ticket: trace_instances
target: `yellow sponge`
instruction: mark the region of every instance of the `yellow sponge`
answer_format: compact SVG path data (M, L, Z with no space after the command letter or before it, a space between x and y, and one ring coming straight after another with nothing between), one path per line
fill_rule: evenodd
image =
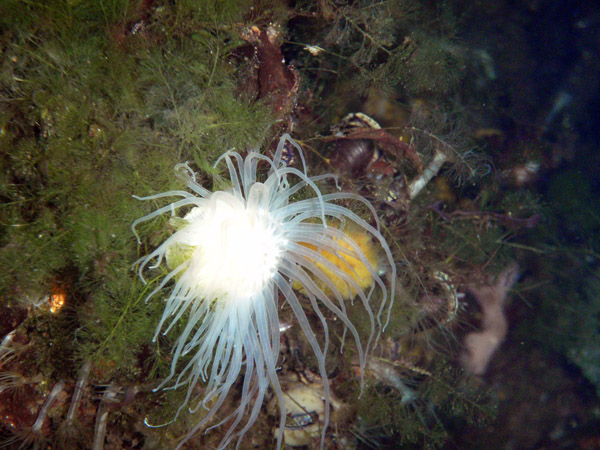
M345 281L339 276L339 272L346 274L355 280L362 289L364 290L372 285L373 281L369 268L359 259L353 256L340 252L337 255L321 248L320 255L325 258L336 266L336 271L326 267L318 261L308 258L312 262L329 278L344 298L350 299L356 295L356 291ZM350 229L345 231L345 235L354 241L358 246L376 273L379 269L379 259L377 250L373 243L370 235L364 231ZM342 250L346 249L354 254L354 252L348 243L336 239L331 243L331 248L339 248ZM331 292L322 281L314 279L315 283L327 294L331 296ZM318 248L314 245L306 243L300 244L314 251L318 251ZM304 292L302 285L296 281L292 288Z

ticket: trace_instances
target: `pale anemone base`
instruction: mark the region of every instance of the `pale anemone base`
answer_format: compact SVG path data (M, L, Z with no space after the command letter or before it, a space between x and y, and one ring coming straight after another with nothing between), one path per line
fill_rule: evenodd
M157 389L175 389L187 386L187 395L177 414L188 405L192 413L202 407L207 410L203 418L184 438L178 449L196 433L211 424L210 429L228 423L229 427L218 448L225 448L237 437L237 444L257 419L267 391L271 386L280 406L280 423L276 447L281 448L286 416L284 396L277 376L277 361L280 349L279 302L282 297L293 311L317 358L325 399L325 419L321 442L322 448L329 419L330 388L325 365L328 342L328 326L323 307L341 320L356 342L361 368L365 367L367 355L387 322L394 295L395 268L390 250L381 233L374 209L363 197L350 193L322 194L317 183L333 175L308 176L302 150L287 134L281 138L273 159L252 151L244 158L235 151L227 151L214 166L225 161L233 188L227 191L211 192L196 182L195 173L185 164L176 165L176 171L191 191L172 191L137 199L152 200L168 197L181 198L133 222L134 233L136 225L165 213L175 214L180 207L188 209L177 230L157 248L139 262L139 275L143 278L144 270L157 268L164 262L172 269L149 295L147 301L173 284L154 337L169 333L175 324L184 321L183 331L175 337L170 374ZM350 321L343 296L321 268L324 267L342 279L363 305L371 324L371 332L364 346L355 327ZM364 230L382 250L389 277L389 288L356 243L343 232L344 225L350 222ZM342 270L320 254L324 251L342 257L347 255L358 259L367 267L373 282L365 291L351 274L352 269ZM217 423L212 422L242 372L241 400L235 411ZM319 344L298 295L304 295L319 318L326 340ZM349 209L336 203L348 200L360 202L370 210L375 227ZM281 157L285 145L297 148L304 170L286 166ZM258 163L267 164L269 171L263 182L257 179ZM199 381L205 383L203 398L192 399L194 388ZM298 201L291 201L302 190L309 190L314 196ZM292 288L293 284L302 286L302 294L297 294Z

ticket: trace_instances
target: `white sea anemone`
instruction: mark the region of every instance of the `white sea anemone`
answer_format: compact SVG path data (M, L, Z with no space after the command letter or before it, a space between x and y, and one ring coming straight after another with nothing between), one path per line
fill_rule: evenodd
M194 173L187 164L178 164L175 169L191 191L171 191L138 199L150 200L171 196L182 198L133 222L133 230L141 222L184 208L188 211L183 218L175 218L170 222L178 222L177 230L156 249L140 261L139 273L142 278L144 270L158 268L164 260L170 271L150 294L148 300L168 285L173 284L154 338L161 332L166 335L177 322L186 321L183 330L175 340L170 374L157 389L187 387L187 396L179 411L189 404L192 412L203 406L207 411L203 418L186 436L178 448L194 434L212 421L242 371L244 375L240 403L233 413L211 427L230 424L219 446L224 448L237 438L238 443L257 418L268 388L272 388L280 406L280 425L276 445L280 449L286 417L285 404L277 373L277 361L280 348L280 327L278 316L280 297L291 307L317 358L320 374L324 382L325 420L321 442L322 447L328 420L330 392L325 363L328 341L328 327L323 307L343 322L356 341L361 367L364 368L367 354L387 322L394 295L395 269L390 250L381 233L374 209L363 197L349 193L322 194L316 183L333 175L308 176L301 148L286 134L281 139L273 159L252 151L244 158L236 152L228 151L219 158L215 166L224 161L229 171L232 186L230 190L212 192L196 183ZM348 317L344 298L348 293L360 299L371 322L371 333L365 346ZM344 231L351 223L380 247L391 285L387 288L378 265L366 256L361 246ZM319 318L326 341L319 343L298 296L304 295ZM375 227L336 201L358 201L370 209ZM302 161L303 171L287 166L282 159L285 145L296 147ZM199 380L206 384L202 398L191 399L194 387ZM269 169L263 182L258 180L257 170L259 163L267 165ZM370 279L365 283L358 271L350 261L358 261ZM315 194L307 199L292 201L294 195L307 190ZM191 355L184 364L180 361L185 355ZM372 307L376 301L377 309L374 314ZM246 423L239 426L246 415Z

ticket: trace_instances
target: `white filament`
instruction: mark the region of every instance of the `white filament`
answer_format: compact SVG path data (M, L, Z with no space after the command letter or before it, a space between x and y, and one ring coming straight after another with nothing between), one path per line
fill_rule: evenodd
M216 163L224 161L229 170L232 187L229 191L210 192L196 183L195 174L186 164L176 165L176 171L195 195L185 191L173 191L138 199L147 200L173 196L181 198L133 222L134 233L137 224L183 207L193 207L184 217L185 225L140 261L139 273L141 278L146 268L155 268L178 251L189 249L190 256L171 271L149 295L148 300L172 282L174 286L166 300L165 309L155 335L167 333L183 319L185 323L175 340L170 374L157 389L187 387L187 395L179 411L190 404L196 382L206 382L203 397L196 400L189 410L207 409L205 416L187 435L179 448L196 432L207 427L221 407L245 365L240 403L231 414L209 429L229 422L228 429L219 446L221 450L237 437L237 445L257 418L268 388L272 388L280 407L280 424L276 447L281 448L286 416L283 394L276 371L280 343L279 306L280 294L292 309L316 356L324 388L325 414L321 444L322 448L329 419L329 385L325 363L328 344L328 327L323 310L328 310L342 321L356 342L361 368L365 367L366 357L388 320L394 296L395 268L390 250L380 231L374 209L363 197L349 193L322 194L315 183L333 175L309 177L300 147L286 134L281 139L273 159L252 151L244 158L236 152L226 152ZM385 253L390 277L390 289L356 243L339 229L327 224L333 220L340 223L352 222L369 234ZM371 332L365 346L348 316L343 296L321 267L330 271L346 283L362 302L371 325ZM348 255L359 260L368 270L373 281L373 286L365 292L350 274L351 268L341 269L321 255L321 250L336 255ZM324 332L324 342L319 342L297 295L291 286L300 283ZM372 226L350 210L335 203L339 201L359 201L370 209L376 226ZM303 170L287 167L282 161L283 147L289 143L299 151ZM311 190L315 197L293 202L289 198L303 189ZM268 164L270 170L264 182L258 181L257 169L259 162ZM378 291L379 307L375 315L372 310L373 296ZM326 286L330 293L326 294L315 280ZM245 416L247 421L243 427L237 428ZM302 244L313 244L316 251ZM381 320L387 306L387 317Z

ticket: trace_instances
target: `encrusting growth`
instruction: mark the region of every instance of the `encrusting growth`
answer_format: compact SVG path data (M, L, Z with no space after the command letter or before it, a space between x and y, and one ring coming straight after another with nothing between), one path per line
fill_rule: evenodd
M133 230L140 223L183 208L187 211L183 218L172 218L177 230L157 248L139 261L139 273L141 278L147 269L156 269L164 262L170 271L149 295L148 300L162 293L171 284L163 315L154 335L169 333L182 320L185 324L175 339L170 373L157 389L187 387L187 395L177 414L189 404L192 413L202 407L207 410L205 416L185 437L179 448L196 433L210 424L243 371L239 407L213 427L230 423L218 448L224 448L236 438L238 443L256 420L268 388L272 388L279 404L280 423L276 447L281 448L286 415L284 398L276 370L280 347L279 298L284 298L296 317L316 356L324 389L325 416L321 439L323 447L329 415L330 393L325 361L328 345L328 326L323 308L340 319L355 339L361 367L364 371L368 354L388 320L395 289L395 268L390 250L380 231L374 208L363 198L355 194L338 192L324 195L316 184L334 175L308 176L301 148L286 134L281 139L273 159L251 150L244 158L238 152L228 151L217 160L215 166L224 162L228 168L232 186L230 190L211 192L197 183L193 172L187 164L179 164L175 170L192 192L177 190L140 198L145 201L175 196L179 199L133 222ZM365 346L347 314L345 303L351 292L360 300L370 320L371 332ZM325 342L319 342L303 308L305 303L293 289L301 290L319 319L325 336ZM299 152L303 171L286 165L281 156L285 145L292 145ZM346 207L339 205L338 201L354 201L370 210L375 227ZM192 399L194 387L199 380L206 384L202 398ZM370 248L377 246L385 264L377 264ZM313 193L307 198L292 202L292 197L301 191ZM379 266L385 267L389 273L389 288L384 281ZM266 176L257 173L259 163L269 166ZM245 425L239 425L247 414Z

